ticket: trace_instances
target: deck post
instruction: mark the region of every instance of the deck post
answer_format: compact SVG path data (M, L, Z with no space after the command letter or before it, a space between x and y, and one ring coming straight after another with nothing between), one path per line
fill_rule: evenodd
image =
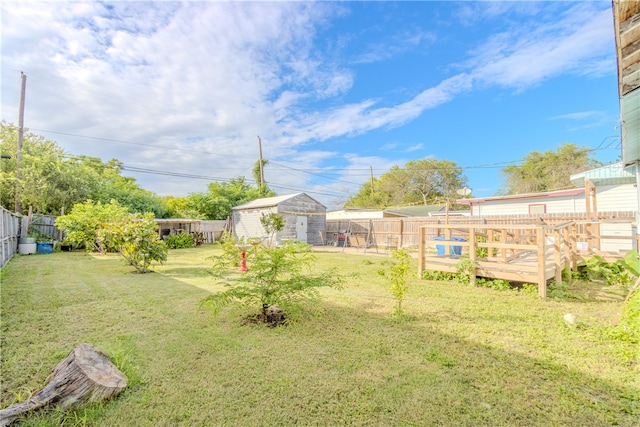
M546 298L546 241L545 234L544 230L542 226L538 226L536 231L537 243L538 267L538 293L540 298Z
M555 267L554 265L555 273L555 283L559 286L562 282L562 272L563 268L561 248L561 240L560 242L561 234L560 229L556 227L554 230L554 259Z
M570 253L571 261L570 259L571 267L572 271L577 271L578 256L577 252L578 234L578 225L575 221L571 226L570 249Z
M571 246L570 237L569 230L570 232L570 226L565 226L562 231L564 248L563 253L564 261L563 259L564 269L571 268L571 254L570 250Z
M468 231L469 253L469 257L472 262L472 265L470 273L470 285L475 287L476 283L476 276L477 272L476 263L476 238L475 227L471 226Z

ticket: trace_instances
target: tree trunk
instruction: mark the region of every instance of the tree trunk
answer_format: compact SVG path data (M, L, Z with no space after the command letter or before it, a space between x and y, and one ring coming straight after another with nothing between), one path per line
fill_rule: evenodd
M76 346L53 370L47 379L45 387L36 393L27 401L13 405L0 411L0 426L5 426L13 422L21 414L38 409L49 404L56 404L65 409L76 403L103 400L116 395L126 387L127 377L113 365L107 356L94 348L91 344L84 343Z

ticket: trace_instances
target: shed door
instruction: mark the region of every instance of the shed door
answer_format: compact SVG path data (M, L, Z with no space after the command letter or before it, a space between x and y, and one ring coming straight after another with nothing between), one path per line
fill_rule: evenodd
M296 222L296 239L302 242L307 242L307 217L303 216L298 216Z

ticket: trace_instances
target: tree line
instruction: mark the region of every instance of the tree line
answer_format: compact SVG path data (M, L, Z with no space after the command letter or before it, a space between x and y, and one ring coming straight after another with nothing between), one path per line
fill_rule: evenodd
M261 197L276 196L275 192L260 180L260 165L258 160L251 173L257 185L253 185L244 177L237 177L225 182L211 182L205 192L195 192L183 197L161 196L141 187L134 178L122 176L123 164L115 158L104 162L100 158L66 153L56 142L25 130L19 174L16 174L16 164L18 129L14 124L2 122L0 132L0 150L3 155L0 176L0 202L4 208L13 209L18 191L22 206L31 206L36 213L56 216L69 211L76 204L90 200L105 204L113 200L128 208L130 212L152 212L156 218L187 218L213 220L223 220L228 218L233 207ZM393 165L388 172L361 185L357 193L347 199L344 208L384 208L395 206L441 204L472 195L461 195L460 190L470 185L462 167L450 160L429 158L412 160L402 165ZM567 143L559 146L556 151L530 152L518 164L510 165L502 169L503 185L498 193L503 195L571 188L570 175L599 166L599 162L593 158L589 148ZM262 167L269 164L264 159Z

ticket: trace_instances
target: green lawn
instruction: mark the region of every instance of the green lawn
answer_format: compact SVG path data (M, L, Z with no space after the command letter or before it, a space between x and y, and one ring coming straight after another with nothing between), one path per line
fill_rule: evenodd
M255 325L241 325L240 319L248 313L231 308L217 316L197 310L201 299L221 288L209 274L210 256L219 251L213 245L170 251L168 262L149 274L137 274L114 255L102 256L80 253L16 256L1 274L1 408L25 399L42 386L50 370L78 343L87 342L106 352L129 377L130 386L114 400L64 414L54 410L41 412L24 419L22 425L170 426L314 426L360 425L365 426L637 426L640 419L640 366L635 345L615 339L609 323L621 306L621 295L593 285L571 291L583 299L540 299L533 293L475 288L455 283L411 280L409 294L402 307L412 317L403 323L390 318L394 303L387 283L376 271L388 267L390 257L317 252L319 269L337 268L346 273L358 273L343 290L323 289L322 311L290 326L273 329ZM568 327L562 318L568 311L577 315L578 326Z

